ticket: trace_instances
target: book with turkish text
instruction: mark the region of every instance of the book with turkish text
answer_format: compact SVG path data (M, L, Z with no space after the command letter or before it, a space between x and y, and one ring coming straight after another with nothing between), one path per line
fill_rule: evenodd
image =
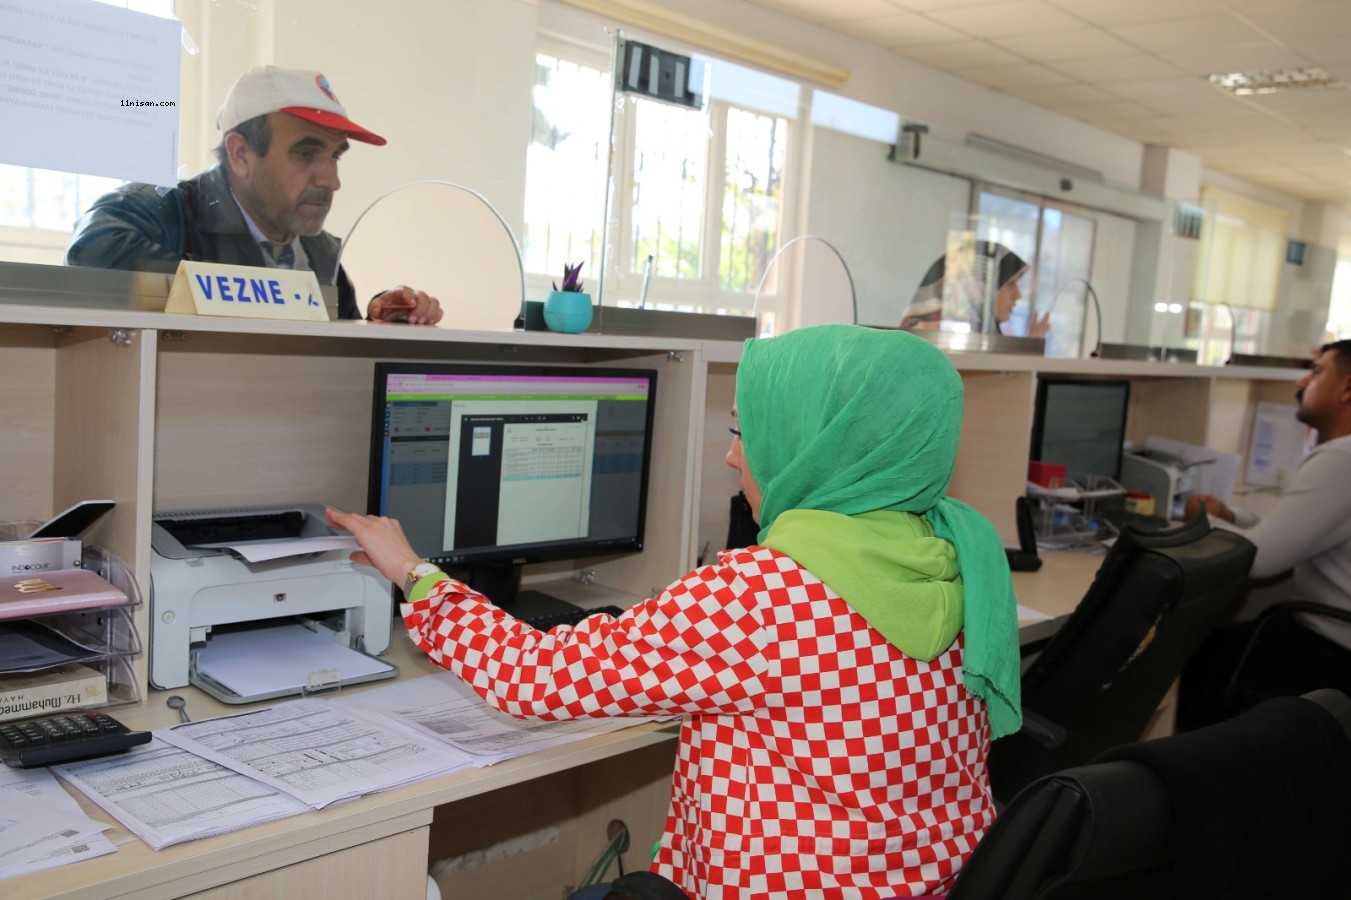
M41 670L37 672L0 676L0 721L53 713L68 709L104 705L107 701L107 680L105 674L82 664L69 664Z

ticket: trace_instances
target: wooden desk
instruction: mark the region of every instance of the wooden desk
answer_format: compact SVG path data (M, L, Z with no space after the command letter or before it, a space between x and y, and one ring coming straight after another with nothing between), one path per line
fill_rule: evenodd
M206 897L425 898L428 859L448 856L471 835L503 830L502 817L548 821L531 857L534 875L517 873L512 886L556 894L603 848L606 823L621 818L631 827L634 861L658 838L667 805L678 723L642 725L480 769L465 770L283 820L155 851L118 824L108 834L119 850L104 857L0 882L0 893L9 900L35 898ZM172 691L153 691L143 703L111 711L131 727L153 729L177 723L178 715L164 704L169 693L183 695L192 718L208 718L240 709L222 704L193 687ZM400 633L387 657L399 666L401 680L440 671ZM459 896L492 896L494 891L476 887L478 875L493 880L491 873L468 870ZM73 792L88 815L105 823L115 821L83 796ZM482 797L491 792L504 792L515 802ZM349 689L355 691L378 689L378 683ZM433 839L434 812L439 822Z

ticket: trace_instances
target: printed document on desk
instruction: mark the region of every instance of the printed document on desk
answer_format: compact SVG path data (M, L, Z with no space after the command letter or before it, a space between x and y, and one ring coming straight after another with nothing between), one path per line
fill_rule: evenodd
M122 754L56 766L55 771L155 850L181 842L227 832L310 811L309 806L283 792L155 738L150 743Z
M0 766L0 879L31 873L115 852L116 846L101 833L112 826L88 818L73 798L59 784L48 769L16 769Z
M362 709L407 723L471 755L478 767L650 721L658 721L666 717L613 717L552 721L517 718L494 709L456 675L446 672L362 692L330 701L344 707Z
M470 766L472 757L445 744L392 725L361 710L314 699L305 699L246 713L178 725L155 733L163 740L280 790L317 809L333 802L391 788Z

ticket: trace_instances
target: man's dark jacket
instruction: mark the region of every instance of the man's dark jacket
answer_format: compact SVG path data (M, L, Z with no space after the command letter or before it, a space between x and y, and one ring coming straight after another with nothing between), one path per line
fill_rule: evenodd
M181 260L264 267L268 264L260 245L255 241L228 186L224 172L218 165L171 188L135 183L125 184L98 199L78 223L64 259L67 265L104 268L174 272ZM337 268L338 316L345 319L361 318L351 281L337 265L341 243L326 231L299 238L319 283L331 286Z

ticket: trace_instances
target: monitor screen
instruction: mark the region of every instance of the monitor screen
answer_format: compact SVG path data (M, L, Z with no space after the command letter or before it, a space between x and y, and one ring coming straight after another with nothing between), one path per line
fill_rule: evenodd
M1125 432L1130 383L1125 381L1085 380L1041 377L1038 383L1030 457L1034 461L1063 464L1068 476L1091 475L1119 479Z
M398 519L417 553L447 568L499 563L515 568L515 581L522 563L642 550L654 407L655 370L580 367L377 362L376 366L368 511Z

